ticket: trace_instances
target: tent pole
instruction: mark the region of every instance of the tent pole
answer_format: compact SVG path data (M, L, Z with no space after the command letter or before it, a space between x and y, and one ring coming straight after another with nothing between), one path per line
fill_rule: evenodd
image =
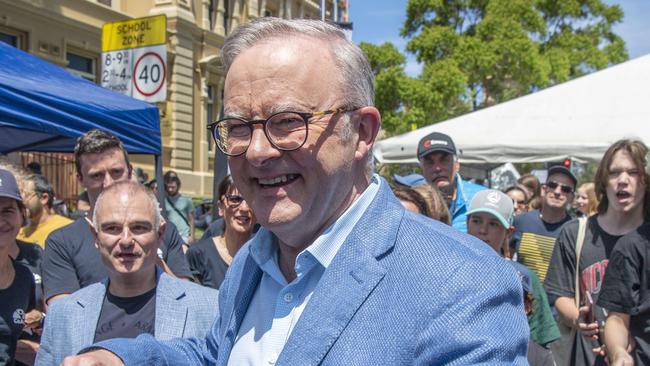
M219 198L218 187L220 183L228 174L227 157L216 147L213 170L213 217L218 211L216 204Z
M154 155L155 163L155 174L157 185L158 194L157 194L159 201L161 212L163 216L166 220L165 199L164 199L166 194L164 186L163 177L163 173L162 158L160 154Z

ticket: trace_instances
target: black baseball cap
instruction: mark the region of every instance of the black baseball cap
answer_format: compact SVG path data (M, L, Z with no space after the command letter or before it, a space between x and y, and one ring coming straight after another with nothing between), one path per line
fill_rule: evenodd
M457 155L456 149L455 145L453 141L448 135L441 133L437 132L433 132L420 140L418 145L417 154L418 160L422 159L426 155L433 152L440 151L446 152L453 155Z
M19 189L15 178L13 174L8 170L0 169L0 197L6 197L14 199L18 201L22 201Z
M553 175L558 174L562 174L569 178L572 182L574 186L574 189L577 185L577 179L573 173L569 169L562 165L557 165L550 168L549 167L547 174L547 178Z

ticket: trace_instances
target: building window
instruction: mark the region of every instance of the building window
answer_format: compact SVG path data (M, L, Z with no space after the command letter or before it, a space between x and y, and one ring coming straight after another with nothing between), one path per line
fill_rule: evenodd
M2 27L0 27L0 42L3 42L19 49L26 50L26 33L22 32L13 29Z
M213 123L216 119L215 106L215 99L214 101L215 93L215 87L211 85L208 85L207 90L206 112L207 124ZM208 151L214 151L214 142L210 132L207 134L208 146Z
M98 3L105 5L109 7L113 6L112 5L112 0L97 0Z
M95 58L82 55L72 52L67 52L66 57L68 64L67 69L74 74L93 82L97 82L96 71L96 60Z
M0 41L10 45L14 47L17 47L18 43L18 37L14 35L4 33L0 33Z

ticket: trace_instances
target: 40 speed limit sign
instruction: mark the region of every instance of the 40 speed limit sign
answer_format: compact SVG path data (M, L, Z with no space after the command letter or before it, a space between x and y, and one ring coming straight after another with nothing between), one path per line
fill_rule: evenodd
M132 81L133 86L132 95L134 98L150 102L163 101L166 99L166 89L165 85L166 77L166 46L162 46L141 48L133 51L134 58Z
M166 75L167 71L166 50L166 15L160 15L151 17L141 18L104 24L102 32L102 68L101 85L114 91L148 102L161 102L166 100Z

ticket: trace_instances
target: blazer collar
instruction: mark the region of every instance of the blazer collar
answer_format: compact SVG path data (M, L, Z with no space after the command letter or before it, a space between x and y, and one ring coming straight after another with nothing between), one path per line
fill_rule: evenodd
M182 300L186 294L184 288L174 285L174 279L167 275L158 267L156 267L157 284L156 297L156 318L154 330L154 335L156 338L167 339L181 337L184 332L187 314L187 304ZM99 284L89 286L86 291L83 297L77 300L77 305L82 309L78 320L84 332L75 332L78 343L85 346L93 343L96 329L109 282L108 277Z
M158 278L156 296L156 314L154 336L158 339L164 340L182 337L186 326L186 322L188 314L188 305L186 299L186 293L184 288L176 283L177 280L164 273L156 266Z
M359 308L382 280L388 269L381 262L390 255L390 250L394 247L400 223L405 212L388 187L387 183L383 182L377 195L335 256L330 266L325 272L287 342L278 360L278 365L312 365L319 364L349 323ZM315 340L312 342L304 342L305 339Z
M79 324L81 331L72 333L73 340L71 340L76 349L80 349L88 345L93 343L100 314L107 288L108 281L107 279L99 283L95 284L81 290L84 294L75 301L78 306L77 318L74 323Z

